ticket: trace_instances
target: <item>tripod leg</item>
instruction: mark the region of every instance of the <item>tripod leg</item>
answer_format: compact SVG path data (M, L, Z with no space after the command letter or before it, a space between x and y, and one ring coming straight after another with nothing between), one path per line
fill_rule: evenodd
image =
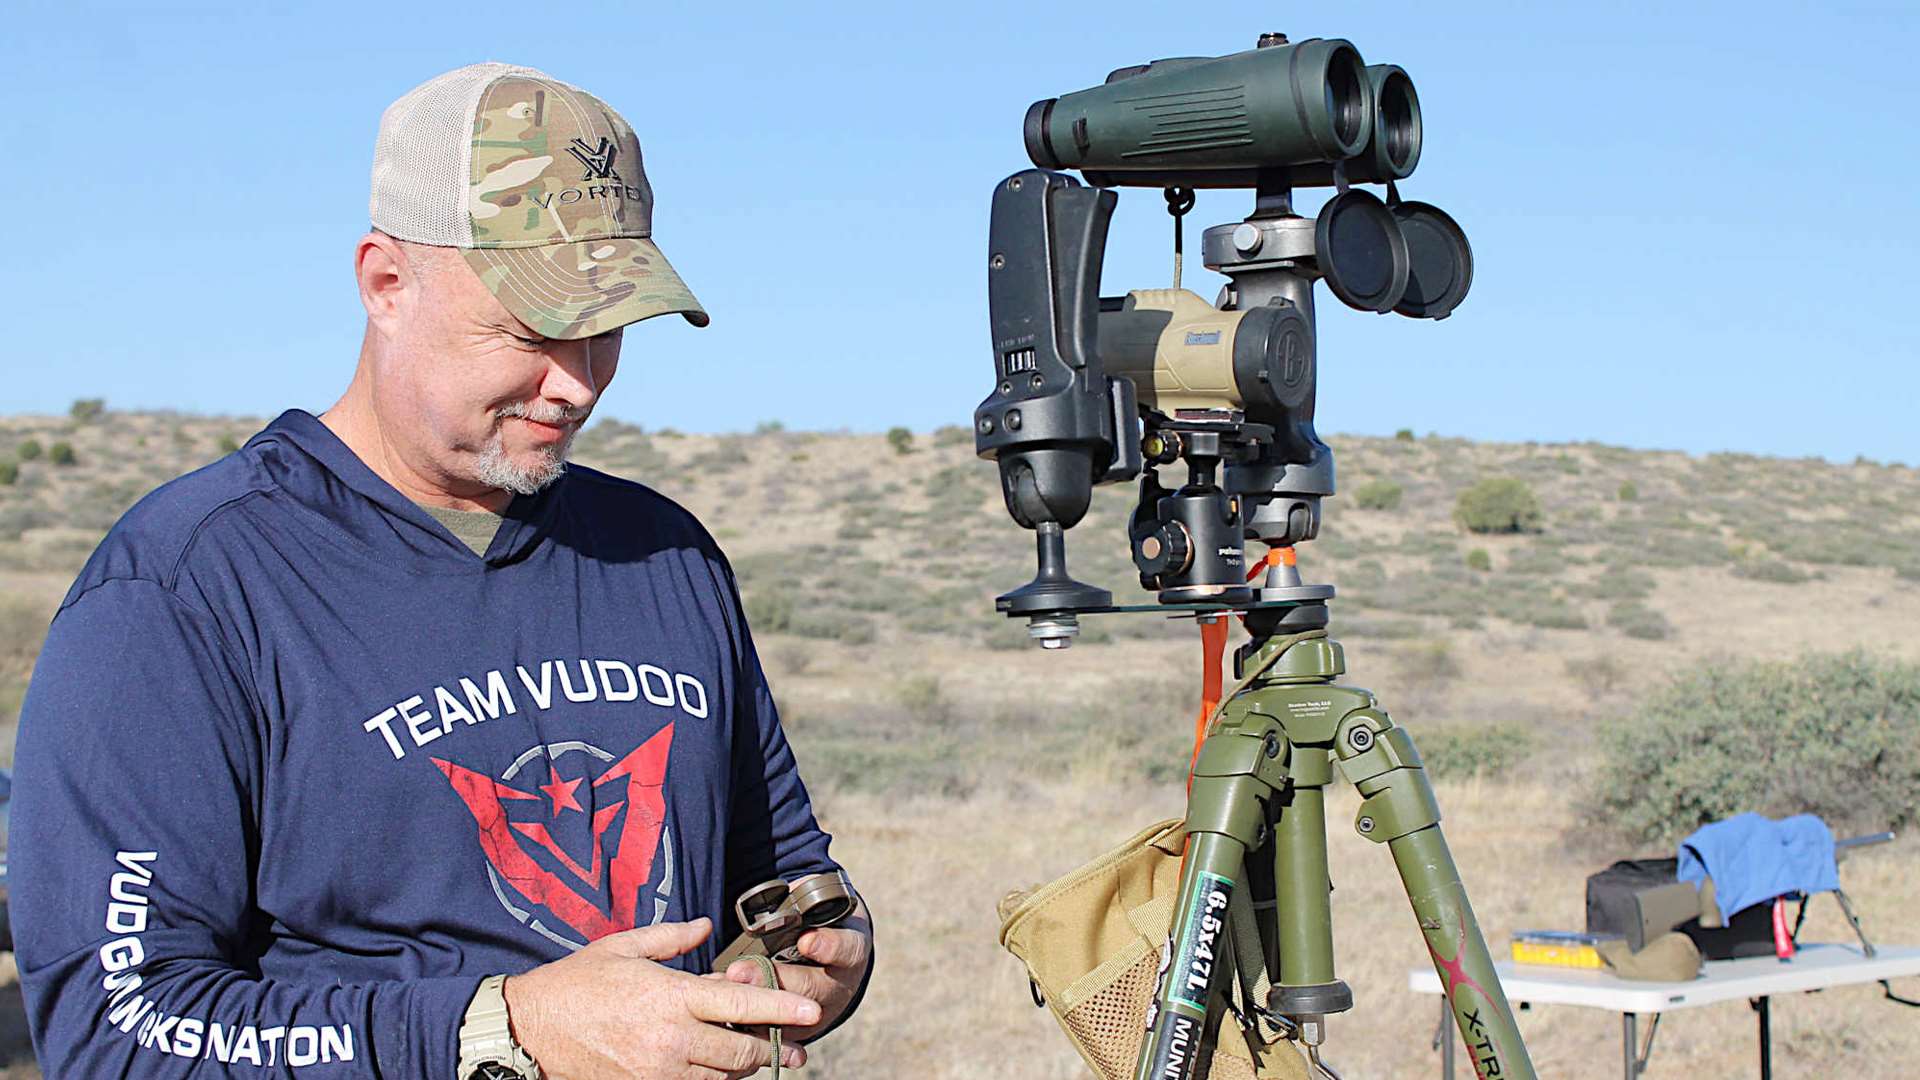
M1135 1080L1190 1080L1197 1073L1210 1023L1225 1011L1226 967L1231 945L1228 911L1235 889L1246 886L1246 856L1260 841L1268 802L1287 774L1278 754L1266 748L1279 746L1258 721L1248 725L1224 724L1205 740L1197 760L1188 803L1188 844L1169 937L1160 957L1160 970L1135 1071Z
M1188 1080L1196 1074L1212 1012L1222 1007L1219 992L1225 965L1217 962L1228 944L1227 908L1243 874L1245 847L1227 835L1191 832L1169 939L1161 952L1159 976L1135 1073L1136 1080Z
M1389 846L1467 1049L1478 1076L1497 1076L1511 1080L1533 1080L1536 1076L1439 823L1439 809L1411 738L1380 710L1363 708L1343 718L1335 743L1341 770L1364 797L1355 826L1364 837Z

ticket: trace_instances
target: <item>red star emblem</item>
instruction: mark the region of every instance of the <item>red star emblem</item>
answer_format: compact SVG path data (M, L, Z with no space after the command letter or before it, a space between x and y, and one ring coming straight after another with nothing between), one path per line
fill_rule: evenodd
M575 797L575 791L585 778L563 780L556 772L549 783L537 786L539 790L546 794L552 802L552 816L557 817L564 808L584 812L584 809Z

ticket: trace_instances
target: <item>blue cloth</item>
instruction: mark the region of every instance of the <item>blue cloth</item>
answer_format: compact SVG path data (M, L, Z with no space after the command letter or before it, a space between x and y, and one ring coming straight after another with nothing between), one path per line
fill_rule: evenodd
M561 958L584 942L637 924L711 917L716 934L672 965L703 972L734 931L731 899L759 881L836 868L783 734L724 557L691 514L650 489L575 466L538 496L516 498L488 552L479 556L371 471L314 416L290 411L235 453L142 499L101 542L53 621L19 720L10 857L17 956L32 1039L48 1077L453 1078L459 1022L480 979Z
M1746 813L1701 827L1682 842L1678 850L1678 879L1698 884L1710 876L1714 884L1716 903L1724 920L1751 906L1785 894L1830 891L1839 889L1833 834L1819 817L1803 814L1775 821L1754 813Z

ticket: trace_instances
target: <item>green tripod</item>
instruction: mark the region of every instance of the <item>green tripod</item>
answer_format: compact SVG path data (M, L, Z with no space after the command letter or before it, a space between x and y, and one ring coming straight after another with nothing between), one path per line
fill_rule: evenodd
M1410 736L1393 722L1368 691L1333 684L1344 671L1343 649L1322 630L1259 637L1240 653L1241 680L1215 713L1194 767L1188 803L1188 846L1164 965L1135 1073L1136 1080L1195 1076L1211 1026L1231 1010L1228 995L1234 979L1210 945L1236 890L1246 889L1253 903L1269 991L1261 1016L1297 1037L1316 1076L1339 1077L1320 1057L1325 1017L1352 1007L1351 989L1334 974L1324 792L1336 767L1364 796L1354 827L1367 839L1388 844L1478 1077L1532 1079L1535 1074L1439 824L1440 812Z
M1431 205L1403 201L1389 181L1386 202L1348 185L1343 164L1330 172L1337 192L1310 219L1293 212L1294 162L1251 160L1245 176L1153 170L1094 182L1254 187L1254 212L1202 232L1203 264L1229 279L1214 302L1181 289L1181 217L1195 204L1190 189L1169 186L1162 194L1175 222L1174 287L1100 297L1100 265L1116 193L1040 168L1015 173L996 186L989 233L988 288L997 384L975 412L975 452L997 463L1008 513L1036 535L1037 575L1026 585L995 598L998 611L1027 621L1027 634L1045 648L1067 648L1086 614L1187 611L1208 622L1241 616L1253 640L1236 655L1240 682L1212 714L1192 771L1181 882L1135 1068L1135 1080L1204 1078L1222 1019L1297 1037L1318 1077L1338 1078L1320 1058L1327 1016L1352 1008L1352 991L1334 974L1324 794L1337 766L1365 798L1355 827L1390 848L1479 1077L1532 1079L1535 1075L1442 834L1438 807L1412 741L1366 691L1334 685L1345 669L1340 647L1326 637L1331 586L1302 584L1289 554L1320 533L1322 500L1335 492L1333 451L1316 435L1316 282L1356 309L1438 319L1450 314L1471 283L1471 252L1457 224ZM1116 607L1110 591L1075 581L1067 571L1064 534L1086 515L1095 485L1139 478L1139 497L1127 526L1134 566L1156 604ZM1113 92L1112 113L1069 123L1062 137L1084 154L1157 100L1185 125L1192 102ZM1247 571L1246 542L1267 546L1267 579L1256 585ZM1046 133L1056 101L1029 111L1030 132ZM1336 100L1331 82L1293 104ZM1182 466L1185 483L1164 485L1158 469ZM1237 102L1242 86L1221 84L1206 91ZM1276 51L1286 40L1274 34L1260 44ZM1184 59L1168 70L1201 71Z

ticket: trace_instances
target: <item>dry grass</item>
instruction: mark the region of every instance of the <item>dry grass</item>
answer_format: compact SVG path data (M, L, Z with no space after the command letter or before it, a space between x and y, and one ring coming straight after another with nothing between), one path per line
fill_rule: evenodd
M966 799L823 798L838 855L857 871L876 916L880 967L859 1020L816 1049L814 1077L971 1077L991 1062L993 1075L1031 1080L1087 1076L1046 1012L1032 1006L1017 961L997 946L994 903L1005 891L1055 877L1154 819L1179 813L1177 787L1144 792L1064 784L1018 793L982 791ZM1353 1078L1428 1077L1438 1072L1429 1044L1438 1000L1407 990L1407 975L1426 956L1387 854L1346 827L1358 800L1344 787L1330 803L1339 969L1356 991L1354 1012L1330 1020L1328 1058ZM1513 929L1582 924L1582 880L1613 857L1585 842L1557 786L1525 779L1440 785L1446 827L1490 942L1499 950ZM1920 1019L1865 985L1779 999L1773 1014L1776 1067L1782 1077L1893 1076L1896 1062L1920 1059ZM1684 1077L1739 1076L1753 1068L1753 1018L1735 1003L1674 1014L1661 1025L1653 1075ZM1522 1013L1522 1028L1541 1077L1617 1077L1620 1020L1611 1012L1555 1006ZM1873 935L1885 942L1920 942L1920 912L1910 902L1911 882L1920 870L1920 844L1906 841L1850 859L1842 874ZM1851 940L1836 905L1825 897L1814 904L1804 940Z

